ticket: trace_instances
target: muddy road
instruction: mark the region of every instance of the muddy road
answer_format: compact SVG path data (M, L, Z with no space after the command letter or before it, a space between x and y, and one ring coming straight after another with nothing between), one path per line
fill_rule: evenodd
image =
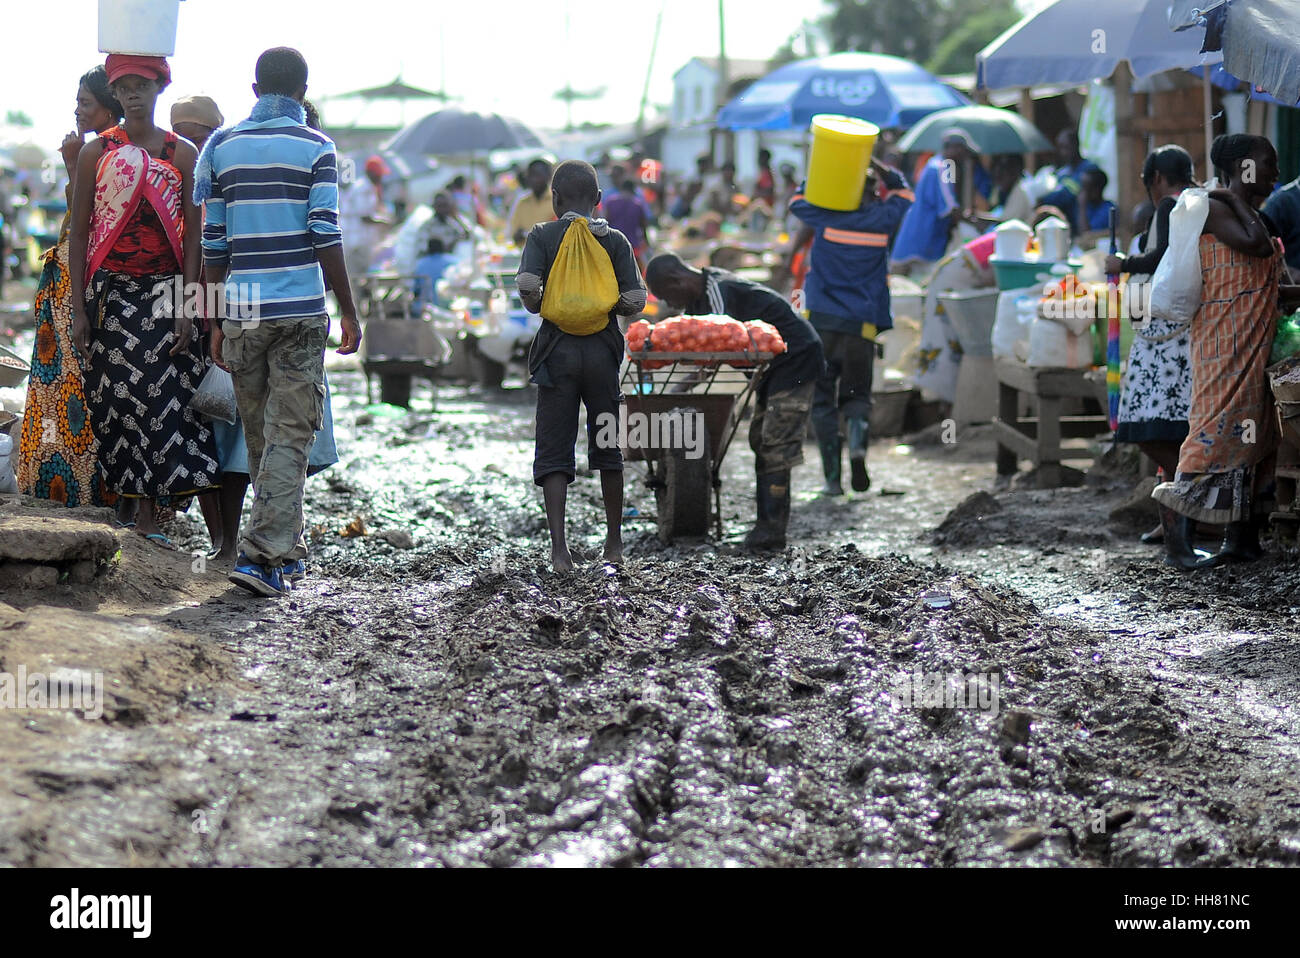
M0 860L7 864L284 865L1220 865L1300 863L1298 574L1295 559L1275 552L1257 566L1180 576L1107 517L1134 484L1119 477L1054 492L996 490L988 436L975 429L953 444L873 445L871 493L833 504L816 499L815 449L797 474L791 550L758 559L736 549L753 512L752 458L737 446L723 487L727 540L664 548L645 518L628 519L626 565L603 567L598 480L583 477L570 490L569 527L578 573L549 573L541 498L529 482L531 407L526 392L494 396L448 387L410 412L367 406L358 372L331 373L341 465L309 482L310 576L286 601L265 603L226 586L224 571L131 539L94 585L0 594L0 664L40 657L104 671L112 692L102 720L10 710L0 715L0 758L15 770L0 787ZM934 675L978 676L994 699L946 708L903 696ZM206 545L196 508L173 531L193 551ZM630 470L627 503L650 515L655 501Z

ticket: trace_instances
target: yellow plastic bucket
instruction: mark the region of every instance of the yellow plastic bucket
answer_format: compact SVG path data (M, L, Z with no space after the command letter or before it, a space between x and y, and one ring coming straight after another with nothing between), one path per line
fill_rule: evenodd
M804 199L813 205L839 211L856 210L861 203L868 169L875 143L880 131L877 126L861 119L830 114L813 116L811 124L812 145Z

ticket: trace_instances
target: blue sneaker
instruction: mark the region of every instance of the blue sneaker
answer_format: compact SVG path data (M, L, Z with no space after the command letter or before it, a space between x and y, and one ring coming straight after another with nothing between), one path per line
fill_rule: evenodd
M255 594L266 597L273 597L287 595L289 590L284 581L282 570L278 567L269 567L254 563L244 554L240 553L233 571L228 576L229 581Z
M306 568L304 560L299 559L285 563L281 568L281 572L284 579L289 582L296 582L306 577Z

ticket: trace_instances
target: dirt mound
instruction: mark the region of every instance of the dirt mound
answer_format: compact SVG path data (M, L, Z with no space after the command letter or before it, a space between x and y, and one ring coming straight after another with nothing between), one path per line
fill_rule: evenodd
M38 603L105 612L145 613L189 600L198 601L226 591L225 570L205 561L206 537L200 542L187 530L194 517L185 517L167 526L178 548L169 549L113 524L113 510L93 508L70 509L47 501L13 497L0 506L0 575L10 572L0 583L0 596L19 608ZM34 557L26 562L3 561L20 555Z
M1040 546L1045 549L1065 545L1101 546L1112 540L1111 533L1095 526L1089 511L1099 492L1093 489L1072 488L1041 490L1016 490L996 497L986 492L976 492L953 509L928 537L934 545L962 548L1017 544Z
M1109 512L1108 518L1116 532L1123 533L1145 532L1159 521L1159 512L1157 504L1150 496L1157 483L1155 477L1147 477L1140 480L1129 496Z

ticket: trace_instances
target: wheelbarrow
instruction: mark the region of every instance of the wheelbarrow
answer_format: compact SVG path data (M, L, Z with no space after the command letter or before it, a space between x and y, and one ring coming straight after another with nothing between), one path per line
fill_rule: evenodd
M450 360L451 347L436 325L430 311L422 306L416 294L419 277L390 274L370 274L361 281L361 302L359 306L364 325L361 355L362 364L367 380L367 400L372 401L372 380L378 377L381 402L409 408L413 378L417 376L431 380L435 372Z
M625 421L620 424L620 442L625 460L645 463L647 485L654 490L657 508L656 518L659 539L668 544L678 538L707 536L712 518L716 537L723 538L721 507L721 465L774 354L753 352L703 352L673 353L642 350L629 357L622 375Z

